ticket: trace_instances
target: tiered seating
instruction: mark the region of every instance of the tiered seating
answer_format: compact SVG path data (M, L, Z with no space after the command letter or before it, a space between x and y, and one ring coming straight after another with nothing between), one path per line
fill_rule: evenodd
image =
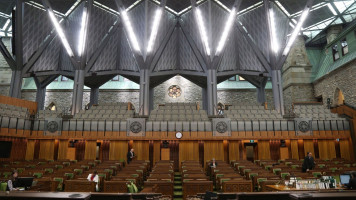
M110 104L106 104L96 105L92 106L89 110L82 110L77 114L73 117L76 119L107 119L124 120L134 117L135 111L129 108L128 103L114 103Z
M150 115L149 117L149 121L209 121L208 116L206 111L201 109L199 110L197 109L197 105L194 103L167 103L164 105L160 105L157 110L152 110Z
M268 120L283 120L283 117L279 114L278 114L276 110L267 110L263 107L265 106L247 105L233 105L228 107L228 110L224 110L224 116L233 120L246 120L251 119L257 120L255 119Z
M160 161L156 163L156 164L152 170L152 171L147 179L144 183L144 189L140 192L143 193L160 193L167 196L173 197L174 191L174 182L173 184L174 176L174 172L173 168L174 164L173 161Z
M297 116L301 118L310 118L314 120L345 120L345 118L342 118L337 115L338 114L332 113L331 113L329 109L326 108L322 105L294 105L294 111Z
M37 118L39 119L54 118L61 118L62 116L62 111L60 110L39 110L37 114Z
M203 170L203 169L198 161L183 161L182 164L181 169L183 181L183 197L185 200L188 196L195 195L198 193L204 193L207 191L213 191L213 182L208 180L208 178L205 174Z
M209 165L210 161L209 160L206 164L207 168L207 173L211 175L210 176L211 180L213 180L215 187L216 191L229 192L251 192L252 190L252 182L249 180L244 179L244 177L235 171L235 169L224 161L216 161L218 164L216 168L211 168Z
M12 117L26 119L24 118L29 118L30 115L28 109L24 107L15 106L6 104L0 104L0 116Z

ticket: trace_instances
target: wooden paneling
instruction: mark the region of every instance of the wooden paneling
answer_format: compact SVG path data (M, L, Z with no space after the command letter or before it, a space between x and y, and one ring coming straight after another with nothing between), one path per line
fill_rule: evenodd
M340 152L341 158L345 158L344 159L350 160L351 156L350 157L350 152L349 145L350 147L349 143L349 140L345 139L346 140L340 140Z
M161 160L170 160L170 148L162 148L161 151Z
M97 141L95 140L89 140L91 141L86 141L85 146L85 152L84 159L87 160L94 160L96 159L96 155Z
M136 155L136 159L139 160L149 160L149 141L134 141L133 143L133 147Z
M267 159L267 160L271 159L270 150L270 141L268 140L259 140L258 143L258 159L262 160Z
M39 155L39 159L52 160L54 159L54 140L40 140L40 146Z
M68 144L68 140L59 140L58 151L58 160L68 159L67 158Z
M335 143L335 141L333 140L318 140L319 158L322 159L331 159L336 158Z
M68 147L67 152L66 159L73 160L77 159L76 158L76 149L73 147L69 148Z
M153 144L153 164L154 166L156 162L160 160L161 154L160 149L161 151L160 145L161 147L161 142L159 141L154 141Z
M204 163L205 165L206 161L210 160L213 158L215 158L217 160L224 160L224 150L223 141L204 141Z
M181 164L182 161L188 160L192 160L199 161L199 145L197 141L180 141L179 144L179 163Z
M16 98L5 96L0 95L0 103L2 104L6 104L16 106L28 108L31 113L35 113L37 110L37 102L30 101Z
M240 145L240 141L229 141L229 159L230 161L235 160L240 160L240 150L239 152Z
M305 140L303 141L304 145L304 154L306 157L307 153L308 152L310 152L314 155L313 156L315 155L314 150L314 145L313 140ZM303 156L302 158L304 158Z
M296 159L299 160L300 158L299 159L298 144L298 140L291 140L291 153L292 159Z
M280 147L280 159L282 160L289 159L289 151L288 147Z
M110 141L109 159L110 160L118 160L122 159L126 160L127 159L126 157L128 150L128 141Z
M34 153L35 145L36 141L34 140L28 140L27 142L27 146L26 151L25 160L33 160L34 158Z

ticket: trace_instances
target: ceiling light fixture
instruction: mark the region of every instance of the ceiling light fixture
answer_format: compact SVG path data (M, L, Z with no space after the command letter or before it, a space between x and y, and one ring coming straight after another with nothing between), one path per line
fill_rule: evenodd
M229 33L233 24L236 14L236 10L234 7L231 11L227 22L226 22L224 30L219 42L218 45L215 55L216 55L221 52L225 44Z
M211 56L210 55L210 50L208 40L208 36L205 28L204 23L201 12L199 8L196 8L196 13L195 11L197 21L200 31L200 32L204 45L205 46L207 55Z
M123 11L121 12L124 23L128 32L128 35L130 39L133 46L133 49L136 51L140 51L140 48L135 34L129 18L126 11L125 10L121 10Z
M310 10L310 8L309 8L305 10L304 11L301 16L291 36L283 52L283 56L286 56L289 52L299 32L302 27L302 26L308 15Z
M49 10L48 11L49 15L52 22L55 27L56 30L69 56L72 57L74 56L73 51L72 51L67 39L66 38L63 31L54 14L53 11Z
M88 19L87 14L87 8L85 7L83 11L83 13L82 17L80 33L79 38L78 51L78 55L80 56L84 53L86 41Z
M271 47L273 52L276 53L279 51L279 46L277 38L277 34L275 18L273 9L271 7L269 11L270 16L271 26Z
M162 13L162 9L160 8L158 9L157 9L155 14L154 21L153 25L152 30L149 41L147 48L147 52L151 52L153 48L155 40L157 36L159 25L159 24L161 17Z

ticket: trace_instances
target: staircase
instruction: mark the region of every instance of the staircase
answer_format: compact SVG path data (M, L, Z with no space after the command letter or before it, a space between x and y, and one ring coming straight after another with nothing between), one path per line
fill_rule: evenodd
M182 180L181 173L179 172L175 172L174 175L174 194L173 199L176 200L182 200L183 198L182 184Z

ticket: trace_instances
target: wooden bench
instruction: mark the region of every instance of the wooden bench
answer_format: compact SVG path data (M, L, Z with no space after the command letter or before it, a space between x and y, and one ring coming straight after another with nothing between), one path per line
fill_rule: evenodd
M230 181L226 181L222 183L222 191L225 192L252 192L253 190L252 185L252 181L242 180L234 180Z
M96 183L91 181L77 180L66 180L64 183L64 191L67 192L95 192L96 190Z
M186 199L188 195L189 196L191 195L195 195L198 193L204 193L207 191L213 191L213 182L211 181L190 181L186 182L183 182L183 198Z
M111 193L109 192L118 193L126 193L128 191L127 186L127 182L129 181L104 181L103 188L103 192L106 192Z

